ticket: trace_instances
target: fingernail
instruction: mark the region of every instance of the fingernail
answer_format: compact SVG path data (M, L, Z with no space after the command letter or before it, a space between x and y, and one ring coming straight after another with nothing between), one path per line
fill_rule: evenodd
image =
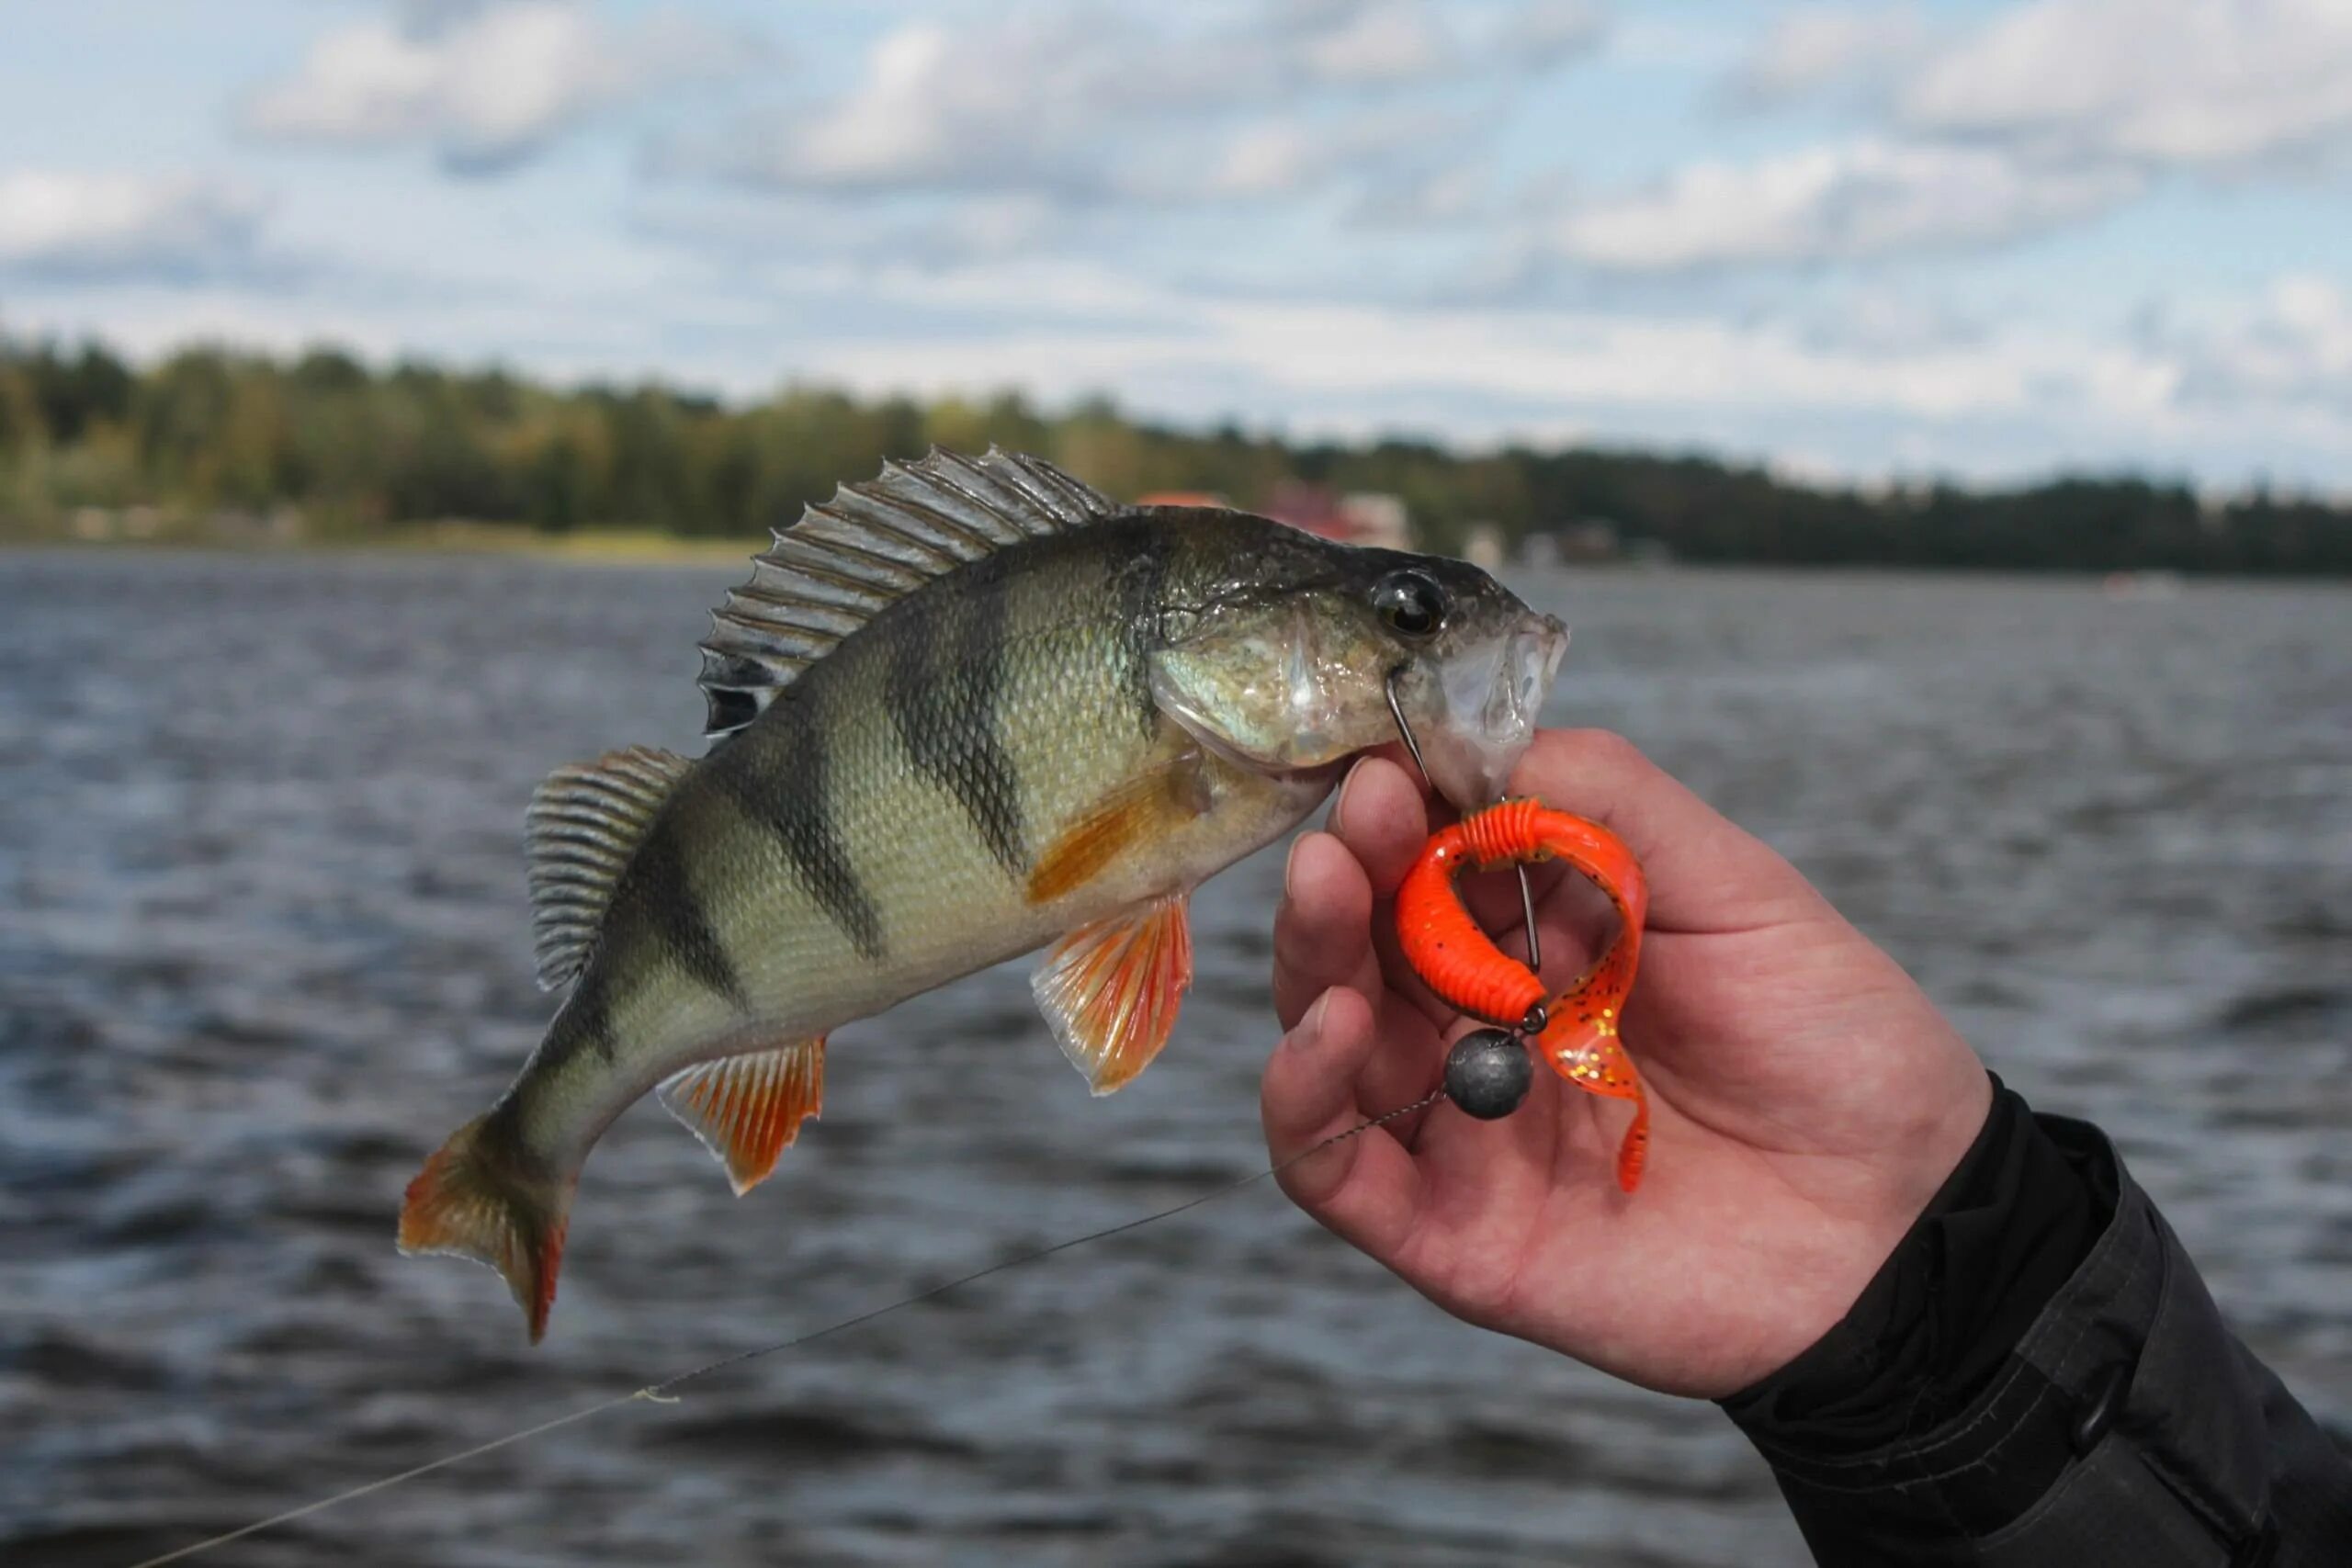
M1311 1007L1301 1021L1297 1033L1300 1038L1306 1040L1317 1040L1320 1038L1324 1022L1332 1001L1333 992L1328 989Z
M1360 757L1350 768L1343 780L1334 802L1329 820L1335 829L1342 826L1351 795L1366 765L1372 760L1368 757Z
M1287 852L1283 875L1283 890L1285 900L1295 897L1295 870L1301 848L1307 836L1303 834L1293 840Z

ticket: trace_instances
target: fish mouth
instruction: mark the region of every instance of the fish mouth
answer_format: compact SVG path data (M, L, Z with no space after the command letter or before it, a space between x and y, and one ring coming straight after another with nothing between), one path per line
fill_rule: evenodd
M1542 710L1569 641L1568 628L1555 616L1529 613L1501 637L1447 660L1438 672L1436 691L1441 721L1433 734L1421 738L1424 765L1436 790L1459 810L1472 810L1500 798L1511 773L1534 738Z

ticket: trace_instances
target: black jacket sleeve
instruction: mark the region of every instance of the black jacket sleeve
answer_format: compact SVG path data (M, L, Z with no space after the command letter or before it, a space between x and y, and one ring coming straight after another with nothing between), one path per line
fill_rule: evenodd
M1788 1367L1724 1404L1769 1462L1817 1561L1830 1568L1866 1564L2060 1565L2064 1568L2352 1568L2352 1461L2230 1332L2181 1246L2095 1127L2034 1114L1996 1080L1995 1107L1974 1146L1841 1324Z

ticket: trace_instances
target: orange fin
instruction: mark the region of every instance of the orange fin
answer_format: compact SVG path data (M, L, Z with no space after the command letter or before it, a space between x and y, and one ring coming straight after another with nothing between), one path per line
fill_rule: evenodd
M1637 1188L1645 1167L1649 1135L1649 1112L1645 1092L1636 1069L1616 1032L1613 1021L1600 1024L1571 1025L1567 1030L1547 1032L1539 1043L1548 1059L1562 1077L1588 1092L1606 1098L1631 1100L1634 1106L1634 1118L1620 1145L1616 1174L1621 1190L1631 1194ZM1570 1041L1582 1043L1561 1043L1562 1034Z
M547 1172L516 1144L507 1123L493 1112L459 1128L408 1186L400 1220L398 1245L403 1253L442 1253L468 1258L497 1269L526 1313L530 1342L537 1345L544 1336L563 1251L572 1182Z
M1048 951L1033 977L1033 994L1068 1056L1100 1097L1115 1091L1144 1070L1165 1044L1192 977L1192 957L1187 919L1188 896L1179 892L1156 900L1139 911L1100 921L1069 933Z
M1042 904L1085 886L1126 850L1204 812L1209 805L1198 749L1188 748L1165 763L1146 772L1114 790L1045 850L1029 877L1026 895L1031 904Z
M657 1096L671 1113L697 1135L725 1167L736 1195L741 1196L771 1175L782 1150L795 1141L802 1120L820 1114L825 1039L821 1037L707 1062L675 1074L660 1086Z

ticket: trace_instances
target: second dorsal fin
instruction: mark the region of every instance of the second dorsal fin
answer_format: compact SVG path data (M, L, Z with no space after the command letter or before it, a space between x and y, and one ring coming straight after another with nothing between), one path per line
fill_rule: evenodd
M535 792L526 813L526 843L539 984L550 991L570 984L585 962L616 887L658 808L691 763L673 753L650 747L631 747L550 773Z
M841 486L830 502L810 505L795 526L775 533L773 547L753 558L753 574L713 612L713 631L701 643L708 736L720 738L748 725L800 673L888 605L932 581L1007 546L1116 514L1122 509L1106 497L1039 458L991 449L976 460L937 448L913 465L888 460L876 480Z

